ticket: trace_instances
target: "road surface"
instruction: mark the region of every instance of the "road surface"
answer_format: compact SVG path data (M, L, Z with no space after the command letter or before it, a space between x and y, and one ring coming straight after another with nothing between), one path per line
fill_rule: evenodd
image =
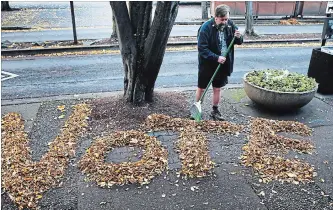
M122 61L120 55L88 55L84 56L42 57L23 58L19 59L2 60L2 71L16 76L2 81L2 99L10 99L31 98L62 95L68 95L99 92L107 92L121 90L123 89L123 80ZM308 47L300 48L290 48L236 49L234 72L229 79L229 84L235 84L242 83L242 78L245 73L254 69L287 69L291 71L306 74L310 60L312 48ZM186 51L184 52L166 52L156 84L156 88L169 87L178 87L195 86L197 81L197 51Z

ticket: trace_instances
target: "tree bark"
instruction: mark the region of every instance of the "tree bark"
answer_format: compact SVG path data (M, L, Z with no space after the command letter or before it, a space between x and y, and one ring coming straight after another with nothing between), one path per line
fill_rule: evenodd
M254 30L254 26L252 25L254 25L253 14L253 2L251 1L247 1L245 2L246 8L246 15L245 19L246 23L245 33L249 35L253 35L255 36L257 35Z
M153 92L155 84L163 59L168 39L178 11L178 2L157 2L154 19L151 24L152 6L152 2L131 1L127 12L126 2L110 2L116 22L120 48L123 60L124 70L124 95L127 101L138 105L145 101L152 101L153 97Z
M124 68L124 96L127 102L133 102L133 93L134 87L133 85L134 75L136 68L136 62L137 52L136 50L134 36L132 31L132 27L130 27L130 20L127 9L126 2L120 1L114 2L116 1L111 1L110 4L114 15L116 20L117 29L117 33L119 36L119 47L121 52Z
M112 16L112 31L111 38L117 38L117 32L115 18L114 13Z
M202 15L202 20L207 20L208 18L208 12L207 3L209 2L205 1L201 1Z
M11 7L9 5L9 1L1 1L1 11L12 11Z
M145 61L144 68L146 76L147 74L148 83L145 90L145 101L151 101L153 97L153 93L155 82L157 78L163 59L168 39L177 15L178 11L179 2L162 2L158 1L155 12L155 16L144 47Z

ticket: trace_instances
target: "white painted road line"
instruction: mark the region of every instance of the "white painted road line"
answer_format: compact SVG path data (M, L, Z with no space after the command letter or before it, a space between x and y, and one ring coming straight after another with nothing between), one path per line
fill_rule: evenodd
M9 79L14 78L18 76L20 75L18 75L4 71L1 71L1 81L4 81Z

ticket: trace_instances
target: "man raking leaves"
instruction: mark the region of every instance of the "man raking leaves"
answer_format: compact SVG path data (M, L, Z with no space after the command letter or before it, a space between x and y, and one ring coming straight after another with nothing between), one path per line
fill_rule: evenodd
M221 87L225 86L228 82L228 76L230 76L233 71L234 53L234 43L239 45L243 43L243 39L238 29L230 19L229 21L230 8L226 5L219 5L215 10L215 17L205 22L200 28L198 34L199 69L198 80L198 87L196 93L196 103L193 104L190 110L192 119L193 118L197 121L201 121L201 103L211 83L213 87L213 110L211 113L211 117L215 120L223 120L222 116L218 109L218 107L221 95Z

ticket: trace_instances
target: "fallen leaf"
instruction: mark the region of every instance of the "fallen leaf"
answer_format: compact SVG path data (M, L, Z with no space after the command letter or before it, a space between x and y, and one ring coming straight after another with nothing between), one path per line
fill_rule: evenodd
M265 196L265 192L263 191L261 191L258 195L265 197L263 196Z
M66 116L63 114L59 116L58 119L62 119Z
M62 112L66 111L65 110L65 105L59 105L58 107L57 105L57 109Z
M200 188L196 186L192 186L190 189L192 190L190 191L194 191L199 189Z
M298 176L294 173L287 173L288 177L293 178Z

